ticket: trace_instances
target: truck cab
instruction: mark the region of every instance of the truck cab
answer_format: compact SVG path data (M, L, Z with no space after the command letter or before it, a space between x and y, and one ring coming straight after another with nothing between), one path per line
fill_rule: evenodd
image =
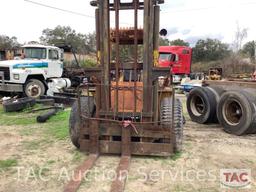
M44 94L47 88L47 81L51 78L58 78L62 76L63 70L63 54L62 50L57 47L53 46L39 45L35 44L21 46L22 52L21 56L12 60L0 61L0 91L13 92L24 92L28 96L33 97L37 97Z
M181 77L185 75L189 75L191 72L192 51L193 50L189 47L183 46L160 46L159 49L159 67L172 67L172 72L174 75L179 76Z

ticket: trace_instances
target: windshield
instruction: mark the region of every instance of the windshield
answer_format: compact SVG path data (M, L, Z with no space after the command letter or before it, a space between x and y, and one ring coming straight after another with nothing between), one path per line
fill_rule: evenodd
M24 49L25 57L25 58L42 59L46 59L46 49L44 48L36 48L32 47L34 48L26 48Z
M159 60L170 61L171 60L172 54L170 53L160 53L159 58Z

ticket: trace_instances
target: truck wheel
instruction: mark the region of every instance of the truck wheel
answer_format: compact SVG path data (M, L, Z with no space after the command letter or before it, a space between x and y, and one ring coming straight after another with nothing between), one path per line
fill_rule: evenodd
M36 79L31 79L27 81L24 87L24 91L26 96L29 97L34 98L38 98L43 95L45 94L45 89L46 91L45 85L40 80Z
M175 99L174 108L174 128L175 140L174 151L175 153L180 152L182 151L183 135L184 118L183 113L181 101L179 99ZM172 124L172 98L168 97L170 98L164 98L161 102L161 112L160 116L162 124L164 127L165 128L171 128Z
M79 121L80 119L78 115L78 101L75 101L72 106L69 122L69 130L70 138L73 144L79 149L80 147L79 139L80 135L80 128L86 123L86 119L81 122L81 127ZM89 97L89 100L90 108L88 106L88 97L82 97L80 98L81 108L81 115L88 117L92 117L95 110L94 98L93 97ZM88 113L88 109L90 109L90 113L89 115Z
M214 98L213 104L214 103L216 104L213 106L211 106L212 110L212 119L208 121L210 122L208 123L219 123L217 115L217 104L219 103L221 95L225 92L227 91L222 88L214 86L208 87L209 86L205 87L207 92L208 92L209 95L214 95L215 100Z
M219 99L219 95L224 91L220 89L218 90L208 87L199 87L192 89L192 90L189 94L187 100L187 110L190 117L192 121L202 124L207 123L213 123L217 122L216 109L217 104Z
M228 91L222 95L217 108L217 113L220 124L223 126L225 131L229 133L237 135L241 135L253 132L255 131L255 117L256 111L254 106L255 100L250 94L244 91Z

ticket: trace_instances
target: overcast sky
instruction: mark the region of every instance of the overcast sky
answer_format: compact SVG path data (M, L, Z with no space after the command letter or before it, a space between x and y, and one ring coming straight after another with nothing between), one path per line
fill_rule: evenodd
M238 22L241 28L248 28L248 36L247 41L252 40L256 40L256 26L255 22L256 14L256 0L170 0L165 0L166 3L161 6L161 28L166 28L168 31L168 38L171 40L179 38L183 39L192 44L201 38L217 38L227 43L232 43ZM59 25L66 26L70 26L78 32L83 33L93 32L95 28L94 13L94 8L89 5L90 0L30 0L43 4L83 14L84 15L77 15L41 6L22 0L3 0L0 5L0 16L1 20L0 29L0 35L16 36L19 42L23 43L29 41L38 41L43 29L48 28L52 29ZM123 26L128 26L132 21L132 13L125 12L121 16Z

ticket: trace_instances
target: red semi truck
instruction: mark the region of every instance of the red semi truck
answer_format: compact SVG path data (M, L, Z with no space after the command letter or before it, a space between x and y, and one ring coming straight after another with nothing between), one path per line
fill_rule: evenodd
M191 72L192 52L192 48L184 46L160 46L159 49L159 66L162 67L167 67L172 66L172 70L173 74L180 77L180 78L185 75L189 75Z

